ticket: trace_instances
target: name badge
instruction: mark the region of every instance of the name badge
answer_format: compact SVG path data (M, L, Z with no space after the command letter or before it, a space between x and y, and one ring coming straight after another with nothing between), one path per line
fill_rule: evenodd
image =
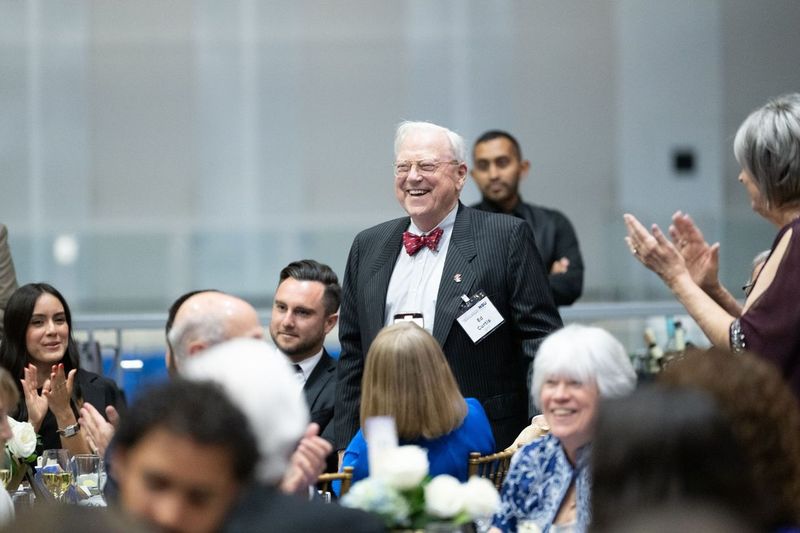
M393 324L408 321L413 322L419 326L419 327L424 328L424 319L422 313L400 313L393 316Z
M476 344L482 340L504 322L504 319L485 293L481 289L470 298L462 294L462 309L457 319L458 322L473 342Z

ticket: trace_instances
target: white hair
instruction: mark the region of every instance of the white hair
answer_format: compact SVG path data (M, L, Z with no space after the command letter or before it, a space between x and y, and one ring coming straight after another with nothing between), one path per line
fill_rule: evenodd
M181 367L189 357L188 349L191 343L198 340L202 340L210 346L218 344L226 339L226 316L222 309L210 309L203 313L195 313L175 324L168 334L168 338L177 367Z
M460 163L466 162L466 149L464 140L460 135L449 129L430 122L422 121L403 121L397 127L394 144L394 152L396 157L404 140L409 134L420 131L432 131L444 133L447 137L451 148L453 158Z
M309 423L309 411L300 386L285 357L264 341L246 338L237 338L217 345L187 360L181 373L182 377L192 380L209 380L221 385L231 400L246 416L258 443L261 459L256 468L256 479L268 485L277 485L285 473L291 455Z
M554 376L575 379L582 382L596 382L600 397L607 398L627 395L635 389L637 378L627 353L621 343L608 332L602 328L572 324L554 332L543 341L535 357L531 389L532 398L536 406L540 408L540 391L545 380Z

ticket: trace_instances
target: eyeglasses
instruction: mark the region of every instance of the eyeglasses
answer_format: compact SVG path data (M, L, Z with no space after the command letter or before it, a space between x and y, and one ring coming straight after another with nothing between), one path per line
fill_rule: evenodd
M459 164L459 162L455 160L446 161L424 160L417 161L398 161L393 164L394 175L397 177L406 177L411 171L416 164L418 174L425 176L429 176L435 173L441 165L452 164Z

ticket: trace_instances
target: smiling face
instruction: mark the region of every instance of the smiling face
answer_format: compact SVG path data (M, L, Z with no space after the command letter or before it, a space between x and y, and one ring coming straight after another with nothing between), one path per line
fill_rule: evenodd
M416 163L405 177L395 177L395 194L402 207L410 216L417 227L426 232L432 230L457 204L460 192L463 187L467 171L465 164L440 164L434 172L421 175ZM455 159L454 155L447 136L443 131L435 129L418 129L409 133L397 150L396 161L415 162L422 161L449 162Z
M326 315L323 300L325 285L317 281L297 280L290 277L281 282L276 292L273 305L270 326L270 334L277 347L294 362L298 362L314 355L321 350L326 336L337 322L337 314Z
M483 197L500 206L504 211L509 212L518 204L518 188L520 180L525 176L529 168L529 162L525 160L521 161L520 157L511 141L505 137L499 137L477 144L474 149L474 163L471 174L482 193Z
M578 448L590 442L596 416L599 397L599 392L595 382L582 382L576 379L556 376L550 376L542 385L540 396L540 404L545 418L550 426L552 434L559 438L569 458L574 461L575 453Z
M32 362L38 365L51 365L61 361L67 348L69 337L69 329L64 308L58 298L44 291L37 299L26 332L26 348Z

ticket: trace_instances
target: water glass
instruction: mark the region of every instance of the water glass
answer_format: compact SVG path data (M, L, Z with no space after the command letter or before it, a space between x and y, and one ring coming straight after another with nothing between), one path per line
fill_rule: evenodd
M100 495L101 489L100 483L101 479L102 463L101 459L98 455L90 454L78 454L73 457L74 475L75 485L81 498L87 498Z

